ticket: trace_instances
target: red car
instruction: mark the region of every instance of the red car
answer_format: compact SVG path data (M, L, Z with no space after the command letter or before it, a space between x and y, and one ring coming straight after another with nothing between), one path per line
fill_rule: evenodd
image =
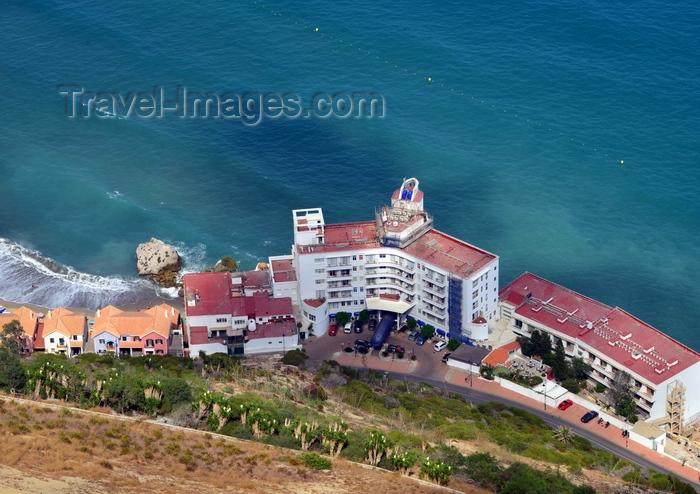
M337 332L337 326L336 324L332 324L329 328L329 333L328 331L329 336L336 336Z
M565 410L568 408L573 405L573 401L569 399L562 401L558 406L559 409L561 410Z

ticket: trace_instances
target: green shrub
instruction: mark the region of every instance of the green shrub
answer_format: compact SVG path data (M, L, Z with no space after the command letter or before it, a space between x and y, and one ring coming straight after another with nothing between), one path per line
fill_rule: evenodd
M304 453L300 457L306 467L317 470L328 470L332 469L332 464L331 460L316 453Z
M287 365L291 365L298 366L308 359L309 357L299 349L296 349L289 351L285 354L281 360L283 364Z

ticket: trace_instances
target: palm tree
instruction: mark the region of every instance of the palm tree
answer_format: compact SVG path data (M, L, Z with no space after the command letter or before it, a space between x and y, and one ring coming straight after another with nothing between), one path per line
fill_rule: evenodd
M554 438L563 443L568 443L572 441L573 434L570 428L564 426L560 426L555 430Z

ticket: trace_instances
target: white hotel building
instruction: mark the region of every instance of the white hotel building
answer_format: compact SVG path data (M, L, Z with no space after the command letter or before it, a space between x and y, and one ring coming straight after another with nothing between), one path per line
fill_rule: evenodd
M341 310L355 314L364 309L397 314L403 321L408 315L422 323L434 325L439 335L478 341L488 339L489 322L497 317L499 277L497 256L432 228L434 219L423 208L424 195L416 178L407 179L393 194L390 205L376 210L374 221L355 222L326 225L321 209L293 210L294 244L291 255L271 257L269 262L275 297L290 297L300 305L303 319L313 325L315 334L324 334L335 314Z

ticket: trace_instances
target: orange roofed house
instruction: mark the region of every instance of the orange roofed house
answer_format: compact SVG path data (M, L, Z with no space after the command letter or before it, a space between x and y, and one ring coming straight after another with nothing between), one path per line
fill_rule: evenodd
M97 311L92 328L92 336L94 343L94 351L99 354L110 353L121 355L139 356L144 355L162 355L174 352L180 354L182 350L180 328L180 314L178 310L166 304L161 304L145 311L131 312L126 312L110 305ZM176 335L178 340L173 342Z
M24 345L24 353L31 354L34 349L34 337L35 339L40 316L35 312L28 308L23 306L11 313L7 312L0 314L0 328L14 320L18 320L24 332L25 347Z
M57 353L72 356L80 355L84 350L87 339L87 317L83 314L77 314L63 307L56 308L58 309L48 311L43 320L43 328L41 334L43 341L43 345L45 353Z

